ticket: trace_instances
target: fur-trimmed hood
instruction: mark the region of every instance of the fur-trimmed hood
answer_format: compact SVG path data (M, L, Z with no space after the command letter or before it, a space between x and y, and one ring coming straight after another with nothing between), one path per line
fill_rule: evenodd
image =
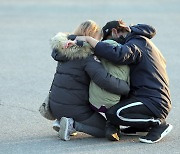
M58 33L52 38L51 38L50 42L51 48L54 50L55 49L63 55L64 55L69 59L82 58L86 58L88 56L92 54L92 50L91 46L87 43L84 42L83 46L82 47L75 45L70 47L66 49L64 47L68 40L67 38L68 36L69 35L61 32L60 32Z

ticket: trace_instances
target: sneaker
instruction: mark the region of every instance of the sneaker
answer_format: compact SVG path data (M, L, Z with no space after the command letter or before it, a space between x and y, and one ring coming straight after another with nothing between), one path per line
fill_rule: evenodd
M120 140L119 135L120 137L119 131L119 127L117 127L113 125L108 121L106 122L105 135L108 140L115 141L119 141Z
M58 132L59 132L60 128L60 121L59 120L55 120L53 124L53 129ZM77 132L73 132L75 133L70 134L70 136L76 136L77 134Z
M73 127L74 120L71 118L62 117L60 121L60 128L61 128L58 133L59 137L63 140L66 141L70 140L70 136L71 134L76 132L76 131Z
M122 129L121 128L120 133L124 135L137 136L143 136L147 135L147 134L150 130L150 128L144 129L137 128L133 127L130 127L126 128Z
M152 128L148 134L146 136L142 137L139 138L140 142L149 143L155 143L159 141L164 137L172 130L173 126L170 124L162 124L157 126L156 126Z
M58 132L59 132L60 128L60 121L59 120L55 120L53 123L53 129Z

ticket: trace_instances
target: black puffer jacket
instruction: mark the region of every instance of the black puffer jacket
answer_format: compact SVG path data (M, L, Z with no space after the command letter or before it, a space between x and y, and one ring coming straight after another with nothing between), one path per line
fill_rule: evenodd
M138 100L143 102L157 117L162 118L166 118L171 109L171 103L169 87L169 81L168 76L166 70L166 62L163 56L160 51L153 43L150 39L156 34L155 30L152 26L141 24L140 24L130 27L132 32L127 35L125 44L121 46L117 46L115 49L113 46L103 42L98 43L95 48L95 54L117 64L125 64L130 66L130 86L131 92L130 90L130 95L137 98Z
M77 121L81 121L86 119L91 116L93 112L89 104L89 84L91 79L99 86L104 89L110 92L121 95L126 95L130 91L128 84L124 81L116 78L112 76L105 70L100 62L91 54L84 56L84 51L82 56L80 59L81 52L78 52L76 48L71 48L71 50L64 52L60 49L53 49L52 56L58 63L51 89L50 98L50 107L55 118L59 119L64 116L73 118ZM73 58L74 53L78 54L78 58ZM79 47L78 50L80 51L82 47ZM69 54L69 52L73 52L73 54Z

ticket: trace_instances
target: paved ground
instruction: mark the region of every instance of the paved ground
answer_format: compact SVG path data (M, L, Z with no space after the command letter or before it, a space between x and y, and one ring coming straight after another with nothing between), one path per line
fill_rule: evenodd
M180 79L179 77L180 73L179 69L180 65L179 55L180 17L180 1L176 0L167 1L153 0L147 2L143 0L138 0L134 1L128 0L116 0L106 1L101 0L95 1L96 0L87 1L81 0L77 1L71 0L43 0L45 1L37 0L26 1L24 0L0 0L0 95L0 153L7 154L52 153L75 153L94 153L112 153L139 154L150 153L154 154L159 153L180 153L180 122L179 118L180 106L179 99L180 101ZM51 121L47 121L41 117L38 111L38 107L42 102L46 95L50 86L55 70L56 63L50 57L51 52L49 44L49 39L59 31L71 31L80 23L85 20L90 19L97 21L102 26L109 20L117 19L122 18L127 24L136 23L145 23L153 25L157 28L157 35L153 40L161 50L167 60L167 69L169 74L173 108L168 118L168 122L174 125L173 131L159 143L151 145L139 143L138 138L123 136L120 142L110 142L105 139L97 139L84 134L80 134L69 142L65 142L58 139L57 134L51 129Z

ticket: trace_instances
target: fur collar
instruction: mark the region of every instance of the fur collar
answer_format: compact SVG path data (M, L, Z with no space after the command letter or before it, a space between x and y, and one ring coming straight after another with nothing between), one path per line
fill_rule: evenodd
M66 49L64 47L65 43L69 40L67 38L68 34L67 34L61 32L57 33L52 39L51 37L50 45L51 43L51 48L53 49L57 49L61 54L66 56L67 58L72 59L81 58L79 59L84 58L85 58L90 55L92 54L92 50L91 46L87 43L83 43L85 44L81 47L80 47L76 45L73 46Z

